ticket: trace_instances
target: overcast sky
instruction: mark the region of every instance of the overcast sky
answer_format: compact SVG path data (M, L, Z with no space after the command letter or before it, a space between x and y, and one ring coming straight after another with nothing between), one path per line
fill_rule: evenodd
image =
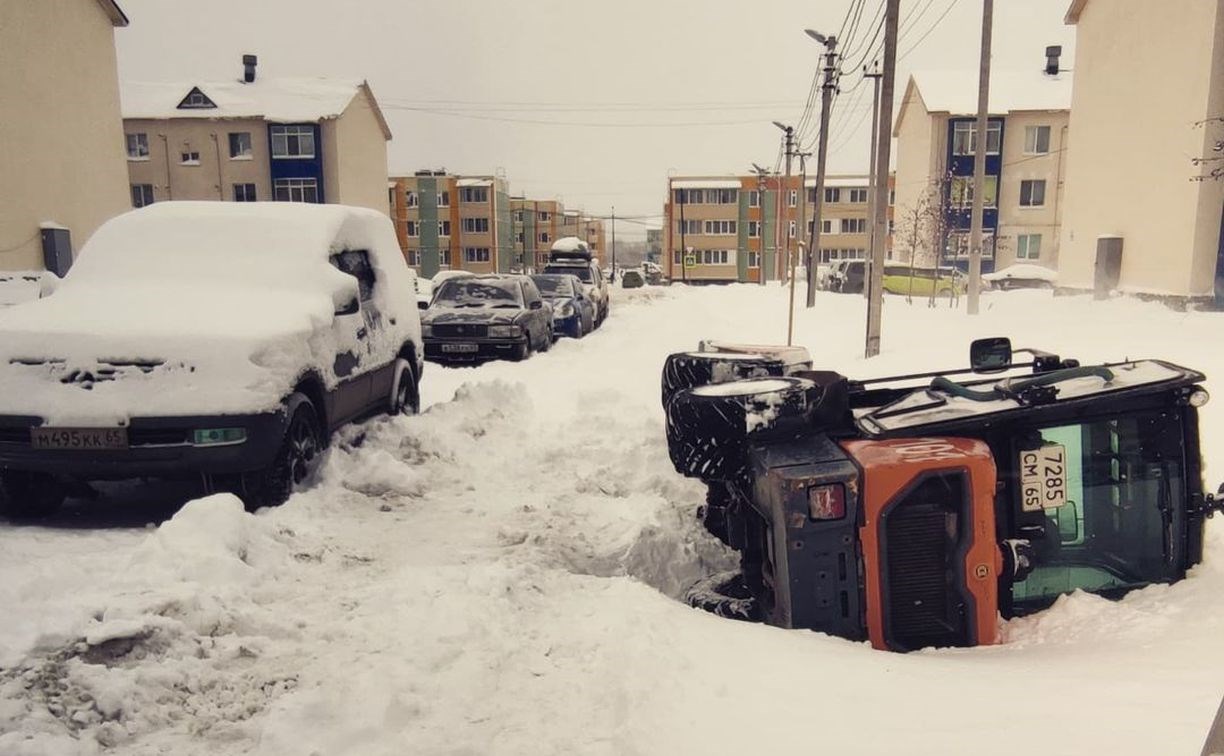
M514 194L563 200L567 207L640 219L616 225L621 238L641 238L643 223L658 226L668 174L744 173L752 162L774 166L781 134L769 121L800 122L821 47L802 33L805 27L836 34L855 0L439 0L209 0L205 7L176 0L119 0L132 24L116 32L121 80L202 80L239 77L241 53L258 54L260 76L353 76L368 79L390 123L389 170L393 174L440 167L456 173L505 173ZM981 0L902 0L897 89L899 99L909 71L921 69L977 69ZM1038 69L1047 44L1064 45L1064 68L1073 65L1074 30L1061 21L1070 0L999 0L995 8L993 65L999 69ZM830 172L866 172L869 136L870 85L854 88L858 72L848 70L833 108ZM854 35L842 34L847 68L866 54L881 0L864 0L861 20Z

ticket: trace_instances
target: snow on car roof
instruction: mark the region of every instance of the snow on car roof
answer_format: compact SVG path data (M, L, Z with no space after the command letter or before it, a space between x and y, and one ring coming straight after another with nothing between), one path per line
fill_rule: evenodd
M577 236L567 236L559 239L551 245L551 251L558 252L568 252L572 253L579 252L590 252L589 245Z
M1057 281L1058 272L1040 265L1028 263L1017 263L988 274L981 275L983 280L990 281L1013 279L1023 279L1040 280L1053 282Z

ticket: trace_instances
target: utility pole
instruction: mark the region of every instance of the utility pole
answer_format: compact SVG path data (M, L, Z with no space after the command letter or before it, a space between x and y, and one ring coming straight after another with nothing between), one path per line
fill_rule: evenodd
M687 283L687 250L685 237L686 229L686 225L684 215L684 208L687 201L687 197L688 189L681 189L676 196L680 206L681 246L681 256L682 282Z
M774 120L774 125L785 133L785 179L783 183L785 193L790 191L791 181L792 159L794 155L794 128ZM790 243L789 222L783 230L781 221L778 227L783 236L783 262L790 276L793 276L793 266L790 256ZM783 191L779 191L778 195L779 215L788 220L790 213L782 210L784 197ZM789 209L789 201L786 205Z
M868 279L869 291L865 352L867 358L877 356L880 352L882 307L882 286L887 230L888 186L888 169L890 161L891 135L899 8L900 0L886 0L883 79L881 83L878 144L876 151L873 214L873 228L871 261Z
M826 46L823 84L817 157L817 176L816 180L812 229L806 257L807 286L806 307L811 308L815 306L816 280L816 258L819 253L825 177L831 103L837 86L837 58L836 54L837 38L831 35L827 37L811 29L806 29L805 34ZM802 203L806 211L806 181L804 181Z
M753 172L757 175L758 207L758 231L759 247L758 270L759 282L762 286L766 284L765 245L765 215L766 177L770 171L754 163L752 164Z
M616 220L615 215L615 209L613 205L611 213L611 236L612 258L612 282L616 282L616 253L615 230L615 224Z
M863 77L873 79L873 103L869 179L868 202L868 216L870 227L869 250L873 250L876 231L874 209L876 202L875 194L876 180L876 164L880 125L879 117L880 99L880 82L882 75L878 69L878 62L874 62L872 73L864 66ZM870 298L870 286L864 286L864 296Z
M985 161L988 138L988 106L993 7L993 0L984 0L979 75L978 106L976 124L976 138L974 166L967 305L967 314L974 315L979 314L984 211Z
M806 220L806 198L804 194L806 190L806 158L812 155L807 152L797 152L800 162L800 217L799 224L800 250L804 247L802 239L804 226ZM791 277L790 284L788 323L788 336L787 345L790 346L793 342L794 299L796 282L795 277L795 265L792 260L790 268ZM810 266L810 252L806 258ZM807 279L810 281L810 274Z

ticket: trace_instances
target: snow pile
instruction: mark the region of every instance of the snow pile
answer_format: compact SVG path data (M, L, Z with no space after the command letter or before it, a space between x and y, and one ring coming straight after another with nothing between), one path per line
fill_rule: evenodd
M991 273L982 275L983 280L993 282L1013 279L1043 281L1054 283L1058 280L1057 271L1033 263L1017 263Z

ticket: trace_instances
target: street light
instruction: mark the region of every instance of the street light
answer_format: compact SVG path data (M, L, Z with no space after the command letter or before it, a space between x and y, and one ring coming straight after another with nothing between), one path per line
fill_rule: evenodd
M823 45L827 44L829 38L822 34L812 29L805 29L805 34Z

